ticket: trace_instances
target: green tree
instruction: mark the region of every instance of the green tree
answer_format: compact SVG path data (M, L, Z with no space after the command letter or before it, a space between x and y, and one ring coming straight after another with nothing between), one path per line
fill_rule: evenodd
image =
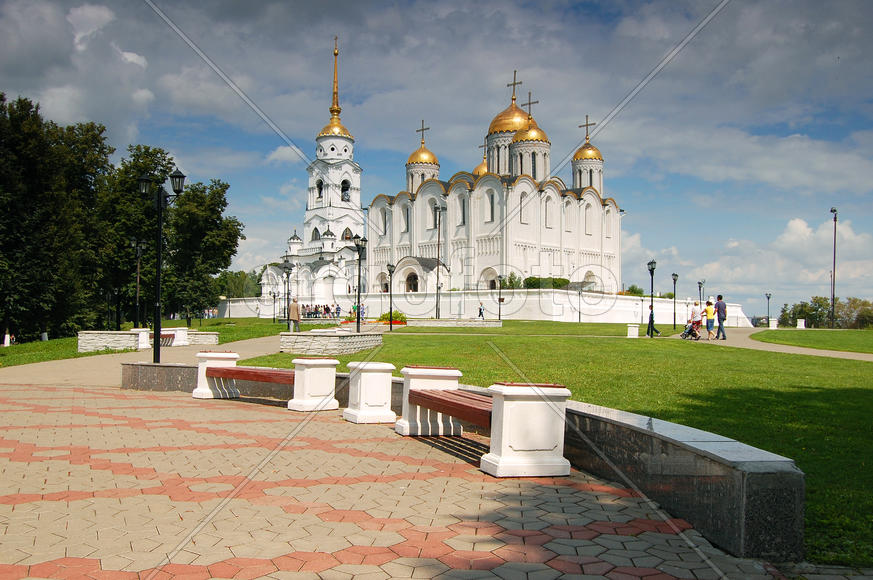
M190 322L191 313L216 304L220 288L214 276L228 267L237 250L239 241L246 238L242 235L243 225L236 217L222 215L227 207L226 195L229 185L218 180L212 180L207 186L202 183L191 184L177 197L175 205L168 211L167 230L168 240L167 307L174 311L185 312Z
M504 278L501 283L501 289L522 289L524 281L516 272L511 272L508 277Z
M255 297L260 295L261 289L259 283L260 277L253 269L250 272L240 271L233 272L229 270L222 270L217 277L218 289L219 294L234 298L243 297Z
M645 292L642 288L634 284L632 284L623 292L627 295L638 296L644 296Z

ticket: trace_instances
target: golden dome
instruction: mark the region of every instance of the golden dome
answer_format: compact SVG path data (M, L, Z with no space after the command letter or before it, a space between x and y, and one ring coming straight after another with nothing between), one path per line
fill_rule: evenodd
M515 133L512 142L515 143L525 141L537 141L550 143L547 136L544 131L537 127L533 121L532 117L528 117L529 124L525 129L519 130Z
M346 137L353 140L355 140L346 127L342 124L338 115L336 116L332 116L329 123L318 133L317 137L330 136L337 136Z
M604 161L601 152L586 139L586 141L584 145L578 149L574 155L573 160L576 161L586 159L594 159Z
M513 97L511 104L494 118L489 126L488 135L500 132L514 132L528 128L528 123L529 115L517 106ZM536 123L531 117L531 126L538 128Z
M483 159L481 163L474 168L472 172L474 176L479 177L483 175L488 172L486 156L483 155Z
M435 165L439 166L439 162L435 154L434 154L424 146L424 140L422 139L420 148L413 152L408 158L407 165L415 163L422 163Z

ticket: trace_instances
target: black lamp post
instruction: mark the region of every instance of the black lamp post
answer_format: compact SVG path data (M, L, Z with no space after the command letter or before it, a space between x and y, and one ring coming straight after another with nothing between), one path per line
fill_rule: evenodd
M284 287L285 293L285 315L288 328L288 332L292 332L292 322L290 318L290 275L294 268L294 264L290 262L290 255L286 253L283 257L283 262L279 265L284 274L283 278L285 283Z
M276 321L276 310L275 306L276 298L277 293L275 291L271 290L269 292L272 302L272 322L275 323Z
M389 288L389 331L393 331L393 276L396 266L389 262L386 266L389 278L388 282Z
M164 206L171 202L173 198L183 192L185 176L177 168L169 175L171 182L172 191L176 194L172 196L164 189L162 180L155 190L155 203L157 215L156 244L155 310L155 317L153 331L154 335L153 346L153 362L156 364L160 363L160 351L161 317L162 313L161 302L162 244L163 212ZM156 180L148 175L144 175L139 178L139 187L141 195L146 196L151 193L152 185Z
M702 298L704 281L698 281L697 286L698 284L699 294L699 301L702 306Z
M497 275L498 283L498 320L502 320L502 301L503 303L502 294L502 288L504 280L505 280L505 276L501 274Z
M768 292L769 293L765 293L765 296L767 300L767 323L769 327L770 309L770 301L772 294Z
M435 209L437 213L437 263L436 286L435 318L440 320L440 290L441 286L440 281L440 270L441 262L440 258L441 252L441 217L447 208L443 204L438 204Z
M132 239L131 244L135 250L137 263L136 278L135 316L135 327L140 328L140 290L141 270L140 270L142 251L146 243L144 240Z
M650 338L654 338L654 325L652 324L653 318L653 284L654 274L656 267L656 261L653 259L647 263L647 267L650 274L651 283L650 290L650 325L651 327L647 333Z
M674 273L670 276L672 276L673 284L674 288L673 293L673 329L676 330L676 286L678 278L678 274Z
M836 259L837 225L838 216L836 207L832 207L830 211L833 215L834 230L833 241L833 263L831 281L831 301L830 318L831 328L835 328L835 283L836 271L835 267Z
M362 260L366 251L367 239L356 234L353 238L358 257L357 272L357 302L356 325L356 332L360 334L361 316L361 272Z

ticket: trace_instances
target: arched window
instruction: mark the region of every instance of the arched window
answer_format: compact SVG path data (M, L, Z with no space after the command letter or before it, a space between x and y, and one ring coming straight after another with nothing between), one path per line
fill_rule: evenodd
M544 226L547 228L553 228L553 199L546 197L544 204Z
M431 228L437 228L439 223L439 211L438 206L436 202L432 200L430 203L432 219Z
M535 152L531 152L531 176L533 179L537 179L537 174L536 167L537 169L536 160L536 156Z
M605 214L604 218L605 228L605 236L608 238L612 237L612 216L611 212L608 208Z
M321 239L321 236L317 228L314 228L312 232L311 239L311 241L317 241Z
M343 231L341 239L344 240L352 240L353 236L351 231L348 227Z
M589 169L589 187L593 187L593 169Z
M519 175L523 174L523 155L519 153L519 162L518 173Z
M466 211L467 201L465 196L459 196L458 200L459 202L459 225L466 225Z
M382 207L380 214L381 213L382 230L382 234L385 235L388 233L388 228L387 209Z
M343 180L341 183L341 201L350 201L350 182L347 180Z
M418 281L419 283L418 275L412 271L406 278L406 292L418 292Z
M404 205L403 210L403 217L402 232L409 232L410 216L410 205Z
M564 216L565 232L572 232L572 225L574 216L573 213L573 206L569 200L564 205Z
M585 234L590 235L592 234L591 227L592 211L592 207L590 203L586 203L584 210L584 228Z
M488 222L493 222L495 218L495 195L493 191L489 191L487 195L488 201Z
M317 197L319 199L323 197L323 182L320 178L316 183Z
M528 222L528 217L527 213L528 211L527 206L528 198L528 194L525 192L521 194L519 204L519 213L520 223L527 224Z

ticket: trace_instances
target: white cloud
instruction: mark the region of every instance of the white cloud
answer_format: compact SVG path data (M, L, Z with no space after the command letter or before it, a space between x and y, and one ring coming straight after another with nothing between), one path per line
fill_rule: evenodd
M67 15L67 20L72 26L74 34L74 45L76 50L81 52L87 48L89 40L100 30L115 19L113 11L106 7L99 5L85 4L78 7L72 8Z
M134 64L144 69L147 68L148 64L146 57L136 53L122 50L115 42L109 43L117 52L124 62Z
M267 156L266 160L268 163L283 164L296 164L308 160L307 156L298 147L289 145L284 145L276 148Z

